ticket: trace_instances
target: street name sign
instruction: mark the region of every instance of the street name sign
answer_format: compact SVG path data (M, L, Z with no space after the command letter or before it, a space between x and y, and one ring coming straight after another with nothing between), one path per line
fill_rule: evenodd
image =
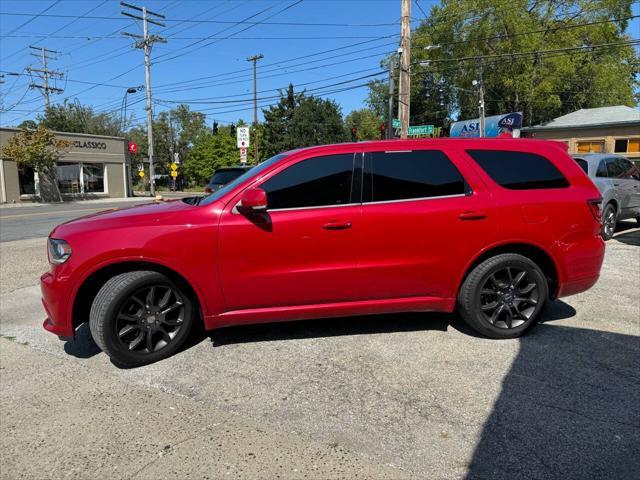
M410 136L425 135L429 135L433 134L434 130L434 126L432 125L422 125L420 126L410 126L408 129L408 135Z

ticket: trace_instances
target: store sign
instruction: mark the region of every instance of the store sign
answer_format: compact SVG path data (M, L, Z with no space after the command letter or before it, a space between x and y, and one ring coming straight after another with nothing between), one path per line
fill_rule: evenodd
M502 134L510 134L517 137L522 126L522 112L511 113L487 117L485 119L485 137L497 137ZM450 130L450 137L480 137L480 124L479 119L473 119L471 120L461 121L453 123Z
M88 149L95 149L106 150L106 143L102 142L86 141L81 141L77 140L73 142L73 147L75 148Z

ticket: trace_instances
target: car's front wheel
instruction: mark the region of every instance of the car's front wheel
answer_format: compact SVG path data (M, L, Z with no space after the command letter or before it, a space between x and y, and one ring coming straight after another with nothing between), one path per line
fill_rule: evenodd
M612 238L615 231L616 224L617 220L617 214L615 206L610 203L605 206L602 216L602 222L601 235L604 241L608 240Z
M538 265L528 258L517 254L499 254L484 261L475 267L465 279L458 295L457 303L459 312L465 321L476 331L487 337L501 339L518 337L538 320L548 297L548 286L546 278Z
M194 321L194 306L186 293L166 276L155 271L132 271L115 276L108 280L100 290L93 302L90 313L90 330L97 345L117 364L124 367L133 367L145 365L165 358L176 352L184 342L188 336Z

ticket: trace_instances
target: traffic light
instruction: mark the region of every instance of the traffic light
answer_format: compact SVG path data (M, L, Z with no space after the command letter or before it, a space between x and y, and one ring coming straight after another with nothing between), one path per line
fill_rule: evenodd
M351 138L353 142L356 142L357 140L357 129L354 127L352 127L351 130Z
M215 120L213 123L212 129L212 133L213 135L217 135L218 133L218 124Z
M380 139L383 140L386 138L386 125L383 123L382 123L379 128L380 132Z
M236 136L236 127L234 123L231 123L230 126L230 136L233 138L237 137Z

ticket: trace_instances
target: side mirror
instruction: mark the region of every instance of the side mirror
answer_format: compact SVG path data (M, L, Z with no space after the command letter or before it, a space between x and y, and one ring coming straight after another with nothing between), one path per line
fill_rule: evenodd
M250 212L265 211L267 208L267 196L265 191L260 188L249 188L243 192L238 207L240 211Z

